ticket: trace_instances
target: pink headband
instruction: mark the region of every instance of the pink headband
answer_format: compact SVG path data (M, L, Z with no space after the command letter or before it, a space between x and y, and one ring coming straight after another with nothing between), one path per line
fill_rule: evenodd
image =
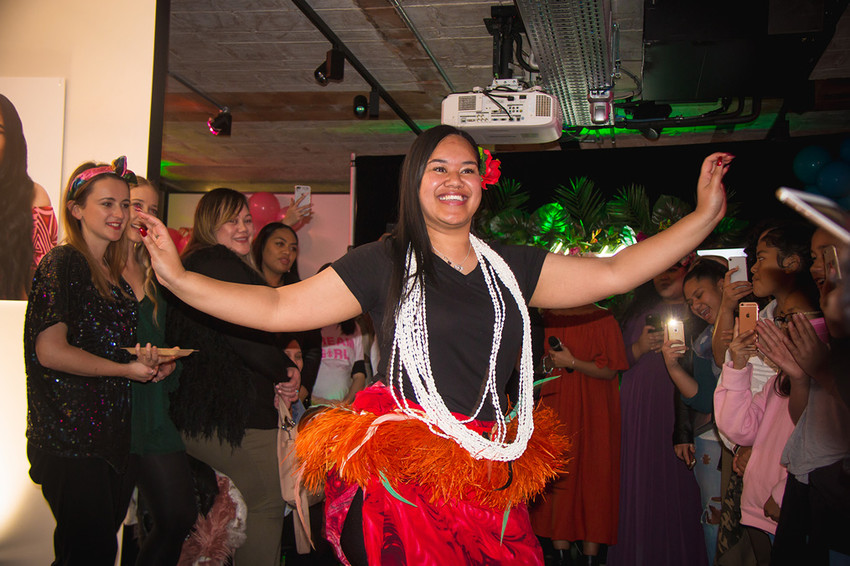
M129 183L136 184L136 176L131 170L127 169L126 160L126 156L120 156L111 163L113 165L96 167L85 170L75 177L69 188L68 200L73 200L79 188L84 185L87 181L97 176L104 174L111 174L121 178Z

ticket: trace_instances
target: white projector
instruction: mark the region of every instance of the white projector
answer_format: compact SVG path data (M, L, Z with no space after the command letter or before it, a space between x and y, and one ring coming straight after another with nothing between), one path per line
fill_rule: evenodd
M469 132L479 144L536 144L547 143L560 139L562 132L562 121L557 100L537 87L526 90L492 89L485 91L479 87L470 92L451 94L442 101L441 122Z

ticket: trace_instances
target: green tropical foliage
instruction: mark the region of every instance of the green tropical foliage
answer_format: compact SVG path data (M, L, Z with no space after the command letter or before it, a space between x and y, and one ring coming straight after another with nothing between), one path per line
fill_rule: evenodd
M633 184L620 189L614 198L607 205L607 212L612 223L623 226L630 226L637 232L649 235L653 234L652 221L649 202L644 186Z
M692 206L680 198L669 195L661 195L651 207L644 186L633 184L619 189L614 198L606 202L602 193L592 180L581 176L555 188L554 200L529 213L526 209L530 196L516 180L504 178L483 193L483 204L476 219L476 230L483 238L518 245L533 245L558 253L610 253L623 246L634 244L638 235L651 236L668 227L692 211ZM728 213L715 230L711 239L711 247L727 247L738 244L747 224L732 214L737 208L730 190Z

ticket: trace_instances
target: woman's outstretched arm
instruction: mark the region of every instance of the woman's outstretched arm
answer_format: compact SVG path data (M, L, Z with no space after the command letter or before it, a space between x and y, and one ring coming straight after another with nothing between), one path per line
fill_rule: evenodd
M243 285L216 280L184 269L167 229L158 218L139 212L147 227L143 240L150 253L152 265L159 281L185 303L217 318L241 325L273 332L310 330L352 318L360 314L362 310L360 304L333 269L328 269L302 282L277 288L255 285Z
M726 213L726 194L721 180L734 156L724 153L714 153L706 158L702 165L698 182L698 201L696 210L683 218L669 228L608 258L583 258L549 254L545 260L537 286L530 302L531 306L542 308L566 308L587 304L615 294L627 292L667 269L695 249L711 232Z

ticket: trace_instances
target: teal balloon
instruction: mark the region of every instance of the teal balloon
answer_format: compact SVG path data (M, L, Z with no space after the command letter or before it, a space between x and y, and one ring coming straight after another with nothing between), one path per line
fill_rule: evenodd
M839 150L839 155L842 161L850 163L850 137L843 139L840 145Z
M820 193L832 199L840 199L846 196L850 195L850 164L842 161L833 161L823 166L820 170L817 176L817 183Z
M807 146L798 152L793 161L793 170L795 175L805 184L813 184L817 182L818 174L822 167L831 161L832 158L827 150L819 146Z

